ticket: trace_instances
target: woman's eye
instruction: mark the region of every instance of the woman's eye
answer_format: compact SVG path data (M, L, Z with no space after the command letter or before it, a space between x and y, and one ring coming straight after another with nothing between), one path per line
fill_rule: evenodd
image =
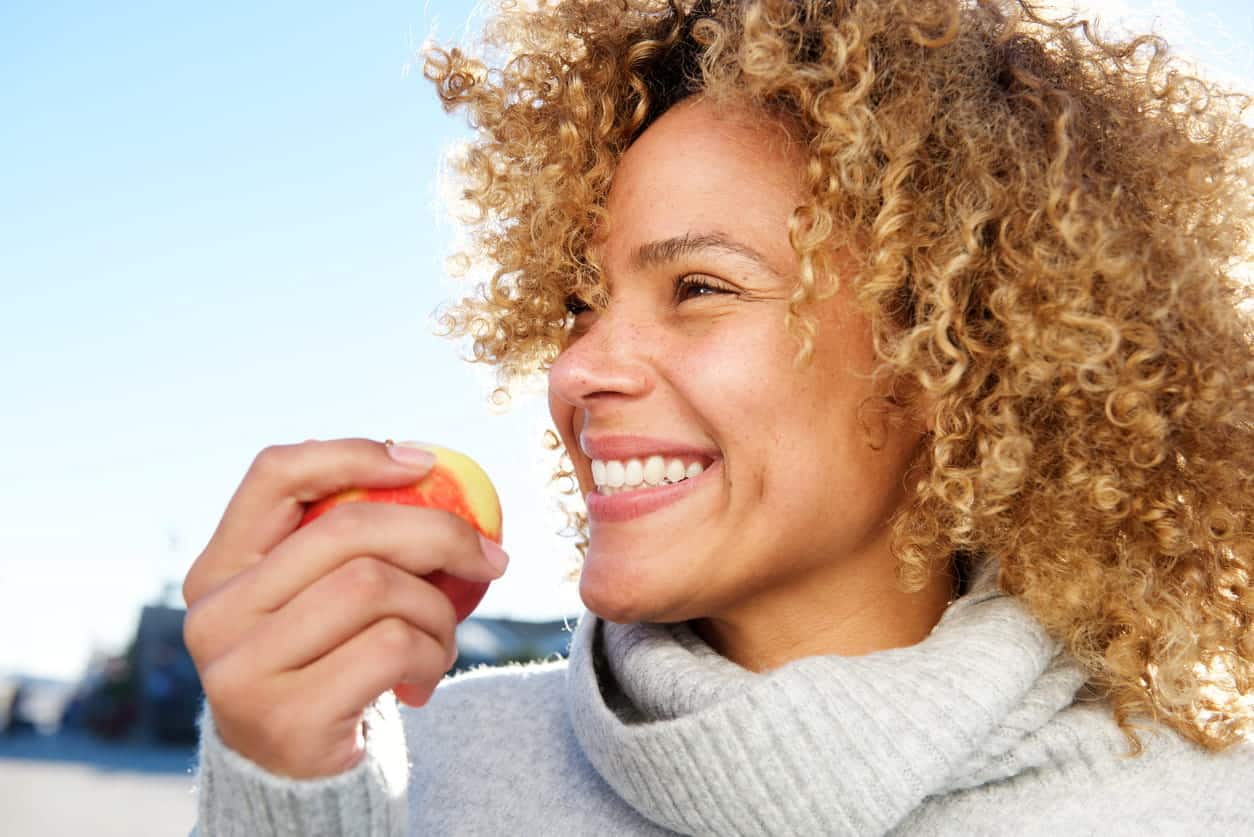
M674 279L674 302L678 303L694 298L738 293L735 289L723 286L708 278L697 275L684 275ZM567 314L575 318L592 311L592 307L577 295L572 294L567 296L564 303Z
M581 314L591 310L590 306L577 296L572 294L567 297L565 301L565 307L568 314L576 317Z
M691 298L714 296L714 295L736 293L733 289L722 286L704 277L691 275L687 275L676 278L674 286L675 302L681 302Z

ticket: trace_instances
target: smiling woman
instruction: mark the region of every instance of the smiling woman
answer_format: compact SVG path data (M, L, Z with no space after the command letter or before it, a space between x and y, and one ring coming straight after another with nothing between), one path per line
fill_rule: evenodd
M905 476L926 431L918 421L880 427L873 446L859 426L861 405L877 398L871 330L846 289L814 306L818 327L808 364L798 369L785 322L799 264L787 237L791 214L804 202L802 152L751 111L717 108L696 95L674 106L636 140L619 161L592 251L603 275L610 303L580 311L549 373L551 413L586 494L590 536L581 575L581 597L591 611L614 622L688 622L723 656L754 670L769 670L797 657L826 653L857 654L915 643L926 636L955 592L948 568L933 575L920 591L903 592L896 584L888 521L906 500ZM700 476L669 487L645 485L643 463L683 456L701 469ZM592 467L604 461L608 478L598 486ZM607 481L621 467L625 492Z
M474 672L436 684L448 664L448 609L411 575L438 565L471 579L488 577L471 535L435 518L370 512L291 534L292 509L345 478L402 480L370 442L351 440L275 449L259 458L186 586L209 701L202 728L200 823L205 834L1202 834L1239 832L1254 820L1254 695L1254 365L1249 288L1237 276L1250 253L1252 131L1241 118L1249 100L1177 71L1157 38L1105 43L1083 22L1051 21L1026 2L801 0L558 0L504 5L488 27L486 53L506 56L497 69L457 49L428 51L427 73L449 109L466 108L480 136L461 161L474 253L496 265L493 277L449 312L444 325L509 380L547 374L559 476L570 478L585 613L574 633L569 661ZM401 676L430 700L402 711L379 693Z

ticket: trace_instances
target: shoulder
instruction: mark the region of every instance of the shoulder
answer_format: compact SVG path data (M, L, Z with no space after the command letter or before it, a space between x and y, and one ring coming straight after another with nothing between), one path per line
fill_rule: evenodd
M588 823L578 818L598 815L607 821L632 821L633 814L614 795L583 756L569 721L566 696L566 661L547 662L478 669L445 679L425 707L404 709L405 736L410 757L409 798L412 833L456 835L510 833L589 833ZM595 833L627 833L622 829L597 828Z
M412 762L411 777L432 787L458 781L458 774L493 773L503 770L502 759L540 761L547 764L568 763L578 757L578 748L568 718L566 695L566 660L481 668L446 678L423 708L403 708L405 735Z
M446 677L439 685L429 705L438 710L468 711L485 702L494 702L499 698L507 696L511 697L510 705L522 709L538 702L546 703L551 696L564 692L568 660L563 658L523 663L514 663L498 666L481 666Z
M1060 725L1076 742L1077 758L1063 760L1056 766L1059 771L1105 779L1095 787L1152 793L1144 783L1159 778L1169 778L1176 792L1171 795L1178 800L1191 791L1199 797L1188 801L1191 805L1208 798L1215 801L1239 800L1249 813L1254 813L1254 798L1249 797L1248 788L1254 780L1254 740L1242 741L1222 751L1206 750L1168 727L1145 720L1134 727L1143 749L1134 755L1129 741L1118 727L1108 706L1104 702L1084 705L1076 704L1060 715Z
M964 822L965 833L977 835L1006 833L1007 817L1013 812L1016 833L1030 837L1063 834L1096 833L1116 835L1241 833L1254 818L1254 799L1247 790L1254 784L1254 741L1246 741L1220 752L1208 751L1165 727L1147 723L1137 728L1143 751L1136 755L1105 704L1073 704L1033 738L1040 757L1013 776L926 800L900 833L945 833L931 830L946 822Z
M1112 799L1131 820L1139 813L1139 822L1147 828L1151 826L1175 834L1234 833L1254 822L1254 799L1249 790L1254 784L1254 740L1245 740L1222 751L1207 750L1166 727L1148 723L1136 731L1144 749L1134 756L1128 745L1109 758L1114 767L1093 803Z
M1058 784L1061 790L1060 807L1065 816L1057 822L1041 822L1040 833L1069 833L1087 828L1111 834L1165 833L1184 836L1243 832L1254 819L1254 799L1248 790L1254 783L1254 741L1246 741L1219 752L1206 750L1166 727L1149 725L1138 730L1143 750L1135 756L1121 732L1119 748L1092 753L1072 770L1065 764L1056 769L1066 780Z
M490 738L497 734L517 735L522 727L532 731L538 726L552 731L554 726L565 722L565 688L567 661L563 659L492 667L484 666L448 677L442 682L424 707L403 709L407 734L417 746L429 745L444 737L451 728L475 728L479 736Z

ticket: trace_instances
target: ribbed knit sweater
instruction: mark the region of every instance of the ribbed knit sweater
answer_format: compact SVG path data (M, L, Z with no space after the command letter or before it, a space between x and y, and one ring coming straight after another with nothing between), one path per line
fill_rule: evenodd
M485 669L448 678L423 709L400 708L387 696L370 709L366 759L344 775L296 781L270 774L221 744L207 710L202 718L198 827L201 837L469 835L1052 835L1254 835L1254 742L1211 755L1162 727L1146 727L1144 753L1134 759L1106 704L1086 697L1083 674L1017 601L997 590L988 566L924 641L913 646L854 657L822 656L799 659L768 673L752 673L716 654L687 625L617 625L586 614L575 628L569 661Z

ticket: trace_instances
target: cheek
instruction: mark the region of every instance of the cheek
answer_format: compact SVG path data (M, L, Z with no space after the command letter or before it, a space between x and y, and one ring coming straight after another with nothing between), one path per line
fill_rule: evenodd
M787 336L765 327L753 328L741 327L711 331L700 339L665 348L661 356L672 358L671 368L677 381L717 417L732 413L770 413L780 400L794 385L791 358L787 353Z
M868 375L874 360L859 341L848 339L858 333L840 324L825 323L827 341L820 340L810 365L799 370L793 365L797 344L783 329L718 347L718 351L739 359L737 363L718 363L714 357L705 358L705 403L717 411L733 465L731 474L740 479L752 502L768 501L776 513L805 516L805 507L860 509L891 489L905 440L885 437L876 423L880 416L860 405L874 394ZM859 416L876 442L887 442L883 451L870 450Z

